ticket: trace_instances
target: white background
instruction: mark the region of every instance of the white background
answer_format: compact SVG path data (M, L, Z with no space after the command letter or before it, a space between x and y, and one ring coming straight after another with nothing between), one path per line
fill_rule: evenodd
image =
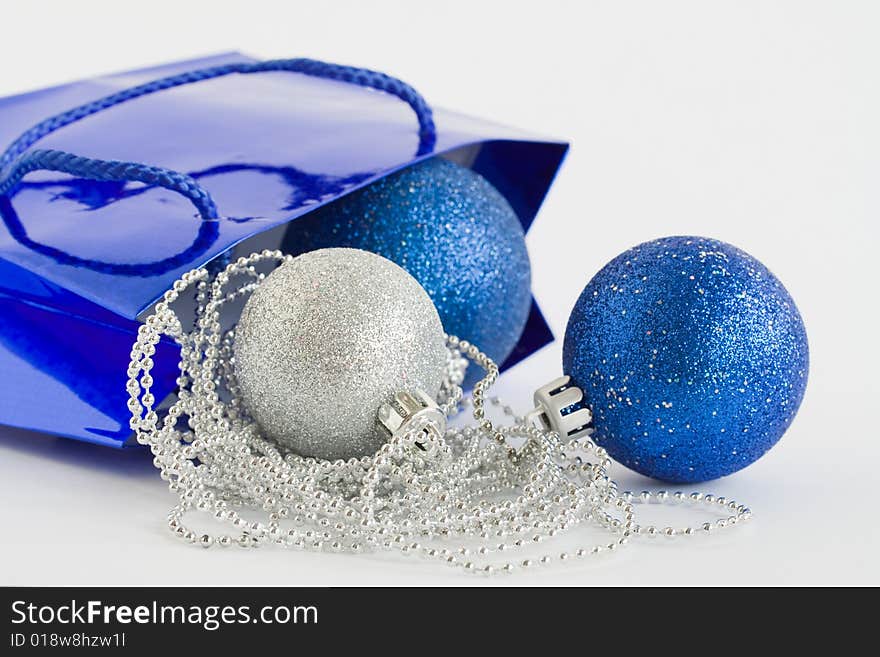
M379 69L411 82L434 104L570 140L574 147L528 238L534 273L534 290L556 334L562 336L569 311L584 283L609 259L636 243L664 235L699 234L730 241L764 261L783 281L801 308L811 344L811 380L800 414L783 440L758 463L707 488L750 504L755 523L713 538L641 543L611 557L488 581L527 584L880 584L876 484L880 458L877 425L877 264L880 163L880 5L869 2L487 2L166 2L5 3L0 44L0 96L84 77L230 49L261 57L305 56ZM357 557L268 550L202 550L172 540L163 523L172 499L144 453L125 453L26 432L0 429L0 497L4 527L0 550L0 584L275 584L481 583L444 567L383 555ZM559 373L559 342L502 377L500 391L521 407L528 402L532 388ZM623 487L659 487L618 468L614 472Z

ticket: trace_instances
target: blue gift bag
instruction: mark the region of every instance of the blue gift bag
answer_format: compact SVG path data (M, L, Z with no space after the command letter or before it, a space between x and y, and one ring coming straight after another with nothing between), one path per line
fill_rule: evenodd
M442 154L479 172L506 196L527 231L569 147L563 142L543 140L511 128L446 111L430 109L411 87L380 74L304 60L261 62L233 53L94 79L0 99L0 145L9 144L0 165L0 423L120 447L129 443L126 371L139 320L183 272L210 262L279 246L288 223L322 205L417 161ZM157 398L173 394L177 375L176 344L160 343L155 359L153 391ZM505 366L514 363L553 339L535 303L524 334Z

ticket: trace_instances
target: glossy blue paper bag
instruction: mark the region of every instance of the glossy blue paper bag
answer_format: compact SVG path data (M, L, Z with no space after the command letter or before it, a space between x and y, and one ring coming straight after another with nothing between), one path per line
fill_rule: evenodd
M191 200L159 185L115 180L94 180L53 171L29 172L0 202L0 423L116 446L125 445L130 435L125 382L130 349L141 318L180 274L225 254L240 254L280 245L287 224L313 209L421 159L441 154L478 171L504 193L527 231L567 150L566 143L541 140L516 130L435 108L436 135L428 145L410 106L396 97L344 82L284 71L269 71L246 75L228 75L162 90L99 111L39 137L38 149L62 151L105 161L139 162L183 173L209 194L219 211L216 217L200 216ZM0 145L10 143L44 118L157 79L195 70L254 62L239 54L227 54L75 83L0 100ZM175 391L176 345L162 343L155 358L153 393L160 398ZM508 366L553 339L534 303L532 314Z

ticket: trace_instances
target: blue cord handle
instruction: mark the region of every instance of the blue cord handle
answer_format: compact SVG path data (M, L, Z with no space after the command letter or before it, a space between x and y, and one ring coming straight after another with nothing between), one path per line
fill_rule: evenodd
M159 79L112 94L48 118L33 126L16 139L0 157L0 197L13 195L25 174L39 170L59 171L83 178L107 181L137 181L159 186L181 194L190 200L204 220L218 219L218 210L210 194L191 177L180 172L135 162L94 159L55 150L27 150L35 143L52 132L111 107L159 91L235 73L245 74L278 71L292 72L344 82L385 92L400 98L413 109L419 124L419 142L417 155L424 155L432 151L436 143L436 132L431 109L422 96L413 88L400 80L378 72L301 58L247 63L233 63L191 71Z
M112 160L101 160L78 156L67 152L55 150L30 150L13 162L13 166L0 179L0 196L8 196L13 193L25 175L35 170L46 170L67 173L82 178L104 181L117 181L138 182L161 187L178 193L189 199L204 220L216 219L220 216L211 195L190 176L171 170L138 163Z

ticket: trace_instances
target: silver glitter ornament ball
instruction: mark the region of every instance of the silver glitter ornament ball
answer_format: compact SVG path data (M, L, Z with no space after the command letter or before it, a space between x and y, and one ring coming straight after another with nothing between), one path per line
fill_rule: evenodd
M447 356L443 329L437 311L424 289L405 270L383 257L358 249L332 248L305 253L285 263L266 277L245 305L235 332L234 367L243 403L266 436L301 455L327 459L345 459L373 454L387 439L377 423L377 408L390 400L396 391L420 389L436 399L441 386Z

